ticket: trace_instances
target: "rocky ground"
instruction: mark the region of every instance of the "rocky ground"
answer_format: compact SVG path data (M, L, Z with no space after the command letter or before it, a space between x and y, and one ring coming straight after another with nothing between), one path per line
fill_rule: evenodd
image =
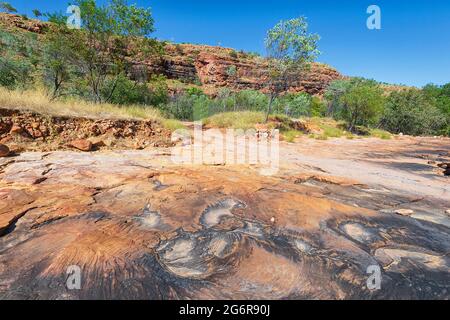
M11 152L17 154L26 151L44 151L67 150L95 151L107 149L143 149L149 147L171 146L171 132L163 127L161 123L155 120L98 119L68 116L54 116L38 114L30 111L16 110L0 108L0 144L7 145Z
M0 158L0 299L189 299L379 299L383 298L450 299L450 184L442 166L450 160L450 139L397 137L391 140L367 139L336 139L324 141L303 138L294 143L280 145L280 169L274 176L261 176L258 166L240 165L176 165L171 160L169 148L157 147L144 150L81 152L72 151L28 152ZM69 290L66 285L68 267L74 265L81 267L81 290ZM380 290L368 289L368 266L380 266L382 279Z

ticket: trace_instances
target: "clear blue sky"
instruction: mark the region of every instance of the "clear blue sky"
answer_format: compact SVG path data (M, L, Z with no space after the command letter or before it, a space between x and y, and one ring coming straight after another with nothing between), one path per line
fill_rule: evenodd
M346 75L355 76L362 76L385 82L421 86L431 82L439 84L450 82L450 0L312 0L230 0L224 1L206 0L131 0L128 2L137 2L140 6L151 7L156 21L156 37L166 40L225 46L248 51L256 51L264 54L263 41L266 31L280 20L303 15L308 16L311 31L321 34L320 48L322 53L318 60L330 64ZM31 15L31 10L36 8L44 12L66 9L65 0L9 0L10 3L23 13ZM367 7L372 4L377 4L382 9L382 30L368 30L366 26Z

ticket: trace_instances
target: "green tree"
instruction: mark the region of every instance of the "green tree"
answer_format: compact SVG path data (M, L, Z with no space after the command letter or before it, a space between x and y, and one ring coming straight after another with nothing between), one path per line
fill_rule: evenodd
M434 106L432 101L427 96L427 94L416 89L391 93L387 100L383 116L381 120L381 126L388 131L396 133L402 133L412 135L433 135L438 133L446 127L447 122L443 114L438 108Z
M243 90L235 93L234 98L235 105L232 111L244 110L249 111L264 111L267 105L268 100L266 95L258 91L252 90Z
M426 85L422 90L425 95L430 102L448 116L450 116L450 83L449 83L442 86L438 86L433 84Z
M33 9L32 11L35 17L38 18L42 16L42 13L37 9Z
M374 86L378 86L378 83L374 80L357 77L351 77L353 78L342 80L336 80L331 82L326 89L324 97L327 102L327 108L326 115L332 117L336 119L343 119L344 117L345 107L342 103L342 96L346 94L350 89L356 86L363 85Z
M161 55L163 46L156 41L148 37L154 30L154 23L150 9L142 8L132 5L128 5L126 0L111 0L105 4L98 6L94 0L77 0L73 3L80 7L82 22L82 30L72 30L62 29L58 35L66 38L62 41L77 44L77 61L73 61L75 69L83 74L83 81L78 84L86 89L78 90L88 94L88 98L96 102L110 102L118 86L123 84L123 75L132 75L134 66L152 55ZM60 14L47 15L51 21L58 23L62 28L64 24ZM142 78L135 81L143 82ZM70 60L64 62L73 63Z
M275 100L273 104L275 113L279 114L283 114L287 116L296 118L304 116L311 116L311 96L306 93L300 93L296 94L287 94L280 96Z
M311 100L311 108L310 106L311 112L311 116L316 117L324 117L326 114L327 108L325 103L319 97L313 96Z
M8 13L17 13L17 9L14 8L10 3L6 2L0 2L0 10L4 11Z
M75 31L67 29L65 25L61 24L54 24L49 27L49 31L43 42L42 59L43 81L46 86L49 90L50 99L53 100L62 96L76 93L71 86L71 81L77 78L82 78L81 74L76 67L80 59L78 48L78 43L74 41L74 35Z
M344 107L343 116L347 122L349 131L355 131L358 126L366 126L373 125L377 123L382 113L384 104L384 100L381 89L377 86L365 83L361 83L352 87L341 97L340 101Z
M343 106L341 102L341 97L348 92L352 85L351 81L345 80L335 80L330 83L327 88L325 92L324 96L327 102L327 110L326 114L331 117L338 118L342 117Z
M118 79L115 80L116 89L112 95L110 101L112 103L122 105L129 105L134 104L158 106L168 102L168 90L165 77L161 76L153 76L148 83L132 81L124 75L120 75ZM110 81L113 81L111 78Z
M266 122L271 112L274 100L283 92L287 91L294 81L298 81L302 74L320 53L317 47L317 44L320 38L317 34L310 34L308 31L308 24L305 17L298 18L279 22L274 28L268 31L265 43L268 59L268 87L270 94L266 117Z
M37 45L37 38L35 34L21 33L11 33L6 31L0 30L0 85L12 89L18 88L19 87L24 88L33 83L36 70L40 57L39 51Z

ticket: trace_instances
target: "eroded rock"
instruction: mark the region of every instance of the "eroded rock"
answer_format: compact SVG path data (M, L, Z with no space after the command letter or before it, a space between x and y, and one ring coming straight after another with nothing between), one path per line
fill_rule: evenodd
M411 216L414 212L413 210L407 209L397 209L399 210L395 210L395 213L400 215L407 216Z
M5 157L9 155L10 154L10 150L6 145L0 144L0 157Z
M302 158L302 162L286 155L293 153L291 145L281 148L282 158L280 173L274 176L260 176L252 168L240 166L178 166L170 162L170 155L162 150L105 152L88 154L76 152L25 153L17 157L0 161L0 299L62 299L394 299L450 299L450 262L447 255L450 250L449 216L443 215L450 203L445 193L445 177L417 173L415 180L424 177L444 191L433 199L433 188L417 190L413 195L392 186L397 176L400 183L411 174L409 165L405 170L395 161L373 167L362 161L353 164L352 171L364 163L366 172L386 173L392 163L396 166L391 181L382 180L379 184L371 184L371 176L347 177L332 177L334 158L321 152L314 161L321 166L328 166L326 178L320 178L319 169L307 166L309 158ZM67 268L74 265L82 266L82 290L66 289ZM380 266L382 270L382 290L370 290L366 287L368 266ZM363 142L345 141L346 146L334 145L333 152L353 150L349 146L360 146ZM408 219L393 213L398 207L408 207L415 212ZM331 150L313 145L304 152L309 156L314 155L314 150ZM399 142L382 142L382 149ZM407 140L405 146L415 149ZM374 142L369 140L368 144L374 149ZM375 157L371 154L366 157L373 161Z
M77 149L81 151L88 152L93 150L93 145L90 141L82 139L78 139L80 140L75 140L69 143L69 147L70 146Z

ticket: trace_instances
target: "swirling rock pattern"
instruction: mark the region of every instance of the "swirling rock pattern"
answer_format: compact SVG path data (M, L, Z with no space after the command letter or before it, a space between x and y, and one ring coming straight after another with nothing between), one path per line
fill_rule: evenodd
M450 206L448 180L432 168L410 169L425 161L416 154L417 150L440 156L449 149L448 141L410 140L406 138L378 144L373 141L307 141L300 145L282 145L281 169L275 177L259 176L257 168L240 166L174 166L164 150L91 153L62 152L42 153L27 153L0 161L0 299L341 299L450 299L450 217L445 213ZM373 291L367 287L367 266L380 266L382 276L381 289ZM69 290L66 285L68 267L74 265L81 268L81 290ZM414 213L405 217L394 212L400 208L410 209ZM342 164L354 160L351 168L357 177L352 176ZM328 153L332 145L335 153Z

